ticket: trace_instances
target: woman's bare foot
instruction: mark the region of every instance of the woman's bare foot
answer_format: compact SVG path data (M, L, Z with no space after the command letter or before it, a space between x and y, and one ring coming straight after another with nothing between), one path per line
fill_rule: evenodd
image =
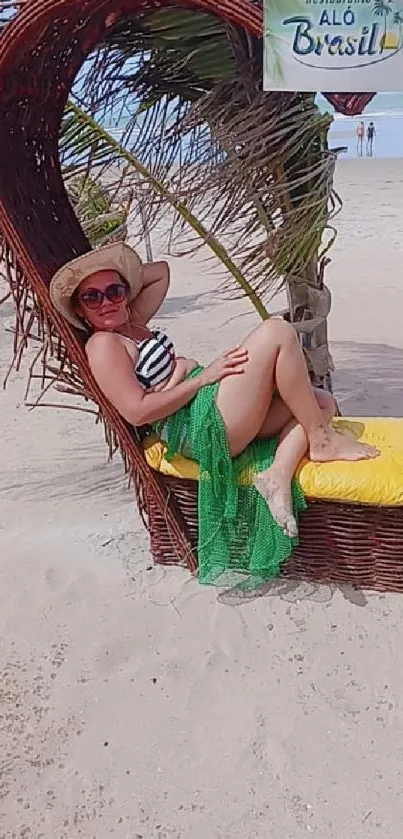
M380 454L380 450L375 447L364 443L360 443L351 433L336 432L333 428L329 427L320 430L317 434L310 439L309 456L311 461L318 462L345 461L357 461L377 458Z
M291 489L291 481L273 468L258 474L254 481L255 487L265 500L274 519L288 537L295 538L298 534L298 530L297 523L293 514L292 496Z

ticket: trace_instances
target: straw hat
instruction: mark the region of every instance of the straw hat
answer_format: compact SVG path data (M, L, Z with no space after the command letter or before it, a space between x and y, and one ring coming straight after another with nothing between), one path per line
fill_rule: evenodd
M128 282L131 291L129 300L133 300L141 290L142 284L142 263L136 252L129 246L122 242L107 245L90 251L72 260L60 268L53 277L50 284L50 297L56 309L74 326L81 329L86 329L75 313L71 301L72 295L83 280L93 273L104 270L115 270Z

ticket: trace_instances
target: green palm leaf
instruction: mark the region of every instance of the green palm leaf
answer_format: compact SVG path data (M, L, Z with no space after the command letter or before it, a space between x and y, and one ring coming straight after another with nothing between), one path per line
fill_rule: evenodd
M68 102L60 136L61 161L74 158L76 165L70 164L66 170L67 184L71 183L70 194L75 194L76 211L87 234L91 233L93 242L105 241L108 236L117 236L117 228L122 229L127 219L128 211L107 212L113 204L113 196L134 181L130 176L133 172L143 180L153 193L171 206L179 218L194 231L199 239L206 244L231 275L262 318L268 318L268 312L229 255L224 247L183 202L182 202L138 160L105 130L73 103ZM114 182L106 189L103 179L110 168L124 163L128 166L118 181L118 191ZM77 172L84 165L88 167L88 158L91 162L91 172L94 172L95 162L99 167L98 180L82 176L80 181ZM111 231L105 230L105 224L111 225ZM73 172L73 180L69 180Z
M96 55L97 74L89 73L84 81L86 104L101 120L111 114L110 103L122 108L127 118L127 134L122 144L155 176L224 244L234 263L239 264L243 277L261 300L267 299L284 282L290 291L299 285L321 283L324 265L317 258L324 231L341 204L332 187L335 158L327 148L327 135L331 118L319 112L311 94L262 93L263 43L205 13L184 13L182 9L172 6L131 19L112 30ZM215 64L205 64L206 45Z

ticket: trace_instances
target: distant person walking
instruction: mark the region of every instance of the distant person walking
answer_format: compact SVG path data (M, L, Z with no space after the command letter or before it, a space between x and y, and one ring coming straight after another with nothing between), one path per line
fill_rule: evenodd
M373 156L373 144L376 133L374 123L371 121L368 126L367 131L367 156Z
M365 134L365 128L364 123L365 122L361 121L358 126L357 129L357 154L360 156L364 155L363 154L363 146Z

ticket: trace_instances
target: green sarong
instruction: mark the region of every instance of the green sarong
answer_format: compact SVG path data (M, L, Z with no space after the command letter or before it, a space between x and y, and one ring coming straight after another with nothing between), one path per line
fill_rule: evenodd
M199 580L203 584L233 585L241 583L242 587L255 587L278 575L283 564L298 543L298 539L290 539L274 521L266 503L253 484L254 476L272 465L279 439L255 440L236 459L230 456L226 429L216 403L218 383L201 388L191 402L166 419L153 424L153 428L167 444L166 458L170 460L177 452L199 463L198 514L199 533L198 544ZM292 486L294 513L298 521L298 513L307 506L298 483L294 479ZM199 367L190 374L189 379L199 375L203 370Z

